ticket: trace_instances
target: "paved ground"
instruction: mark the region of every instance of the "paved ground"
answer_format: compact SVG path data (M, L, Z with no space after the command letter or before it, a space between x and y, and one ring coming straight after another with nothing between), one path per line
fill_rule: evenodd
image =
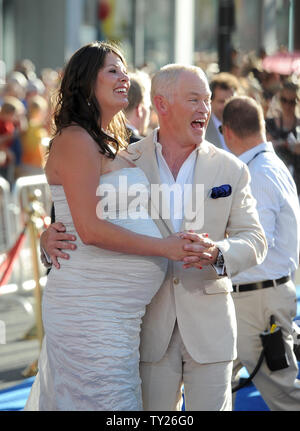
M4 322L5 329L6 343L1 345L3 334L1 336L1 329L4 324L0 325L0 390L13 386L23 381L25 377L23 374L25 370L37 360L39 353L39 343L36 338L30 339L23 339L28 334L35 323L34 302L33 290L21 295L10 294L0 295L0 323ZM300 286L300 269L298 269L296 279L296 284Z
M34 325L35 321L34 310L34 300L32 293L20 296L9 294L0 296L0 317L2 333L1 340L3 343L3 326L5 329L5 344L0 344L0 390L14 385L21 382L25 377L22 373L38 358L39 350L39 343L37 339L24 339Z

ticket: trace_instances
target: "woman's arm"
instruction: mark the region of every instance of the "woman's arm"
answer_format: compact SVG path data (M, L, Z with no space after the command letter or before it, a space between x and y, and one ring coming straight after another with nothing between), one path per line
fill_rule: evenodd
M76 230L83 243L114 251L147 256L162 256L174 260L181 260L190 253L183 250L183 246L189 243L189 240L183 240L173 236L163 239L138 234L113 224L108 221L99 219L96 213L96 208L99 201L96 191L99 184L101 160L101 155L96 144L86 132L78 127L72 127L63 131L53 144L46 168L46 172L49 182L55 175L63 186Z

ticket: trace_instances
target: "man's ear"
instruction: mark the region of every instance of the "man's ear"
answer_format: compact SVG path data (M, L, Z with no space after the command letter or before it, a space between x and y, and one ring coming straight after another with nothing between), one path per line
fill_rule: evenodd
M224 138L225 136L228 137L230 140L232 137L232 131L227 125L226 127L223 123L222 127L222 131Z
M239 139L235 133L229 126L225 126L225 128L223 124L222 130L223 128L223 134L225 142L230 145L234 145L238 139Z
M164 96L160 95L156 95L153 101L156 109L159 114L164 115L168 112L168 101Z

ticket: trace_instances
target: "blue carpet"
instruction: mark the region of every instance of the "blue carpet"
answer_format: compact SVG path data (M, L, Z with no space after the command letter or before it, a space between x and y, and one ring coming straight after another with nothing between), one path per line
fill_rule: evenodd
M236 395L235 406L234 411L269 411L268 407L262 398L259 392L253 384L249 384L251 385L245 387L237 392ZM296 286L297 294L297 315L295 320L300 320L300 285ZM249 375L246 369L244 367L241 371L241 378L246 379ZM299 369L300 370L300 363L298 363ZM299 373L298 378L300 378L300 371Z
M34 381L34 377L26 379L20 384L14 386L10 388L0 391L0 411L11 411L22 410L25 405L31 389L31 387Z
M31 387L34 381L34 377L25 379L22 383L7 389L0 391L0 411L10 411L23 410L30 392ZM268 408L261 396L253 384L252 384L238 391L236 395L235 407L234 411L268 411ZM296 320L300 320L300 284L297 287L297 315ZM246 378L249 376L244 367L241 373L241 378ZM299 367L300 369L300 362ZM299 377L300 379L300 372Z

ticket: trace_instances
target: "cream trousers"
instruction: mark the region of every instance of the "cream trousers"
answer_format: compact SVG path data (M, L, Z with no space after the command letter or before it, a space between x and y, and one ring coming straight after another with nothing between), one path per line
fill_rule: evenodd
M184 384L185 410L192 411L210 411L231 410L232 403L231 390L232 361L206 364L200 364L194 361L186 350L181 337L177 324L176 323L171 340L165 355L158 363L140 362L140 371L142 382L143 406L145 411L168 411L181 410L182 404L182 396L181 389Z

